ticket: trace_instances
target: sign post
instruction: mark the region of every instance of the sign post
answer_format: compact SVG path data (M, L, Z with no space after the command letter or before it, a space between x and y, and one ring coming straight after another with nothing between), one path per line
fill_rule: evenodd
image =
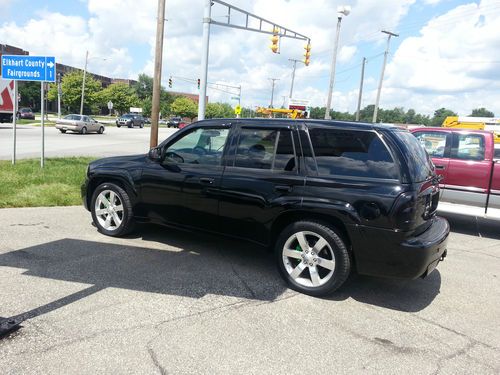
M13 166L16 162L16 131L17 123L18 101L18 86L17 81L14 81L14 85L13 100L12 99L13 105L13 116L12 120L13 130L13 147L12 162Z
M16 126L17 104L17 81L41 81L41 167L44 167L44 125L45 115L44 96L45 98L44 85L45 82L55 82L56 74L56 65L54 57L40 56L12 55L3 55L1 59L1 71L3 79L14 80L15 85L14 94L13 127L13 135L14 141L12 162L15 163L16 141Z

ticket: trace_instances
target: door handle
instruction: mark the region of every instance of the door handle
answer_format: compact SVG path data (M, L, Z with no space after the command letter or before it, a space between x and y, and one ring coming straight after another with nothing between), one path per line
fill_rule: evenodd
M205 184L213 184L215 180L214 178L202 177L198 180L202 183Z
M443 165L435 165L435 168L440 170L444 170L445 168L445 166Z
M290 192L292 190L292 186L286 185L276 185L275 187L275 191L284 192Z

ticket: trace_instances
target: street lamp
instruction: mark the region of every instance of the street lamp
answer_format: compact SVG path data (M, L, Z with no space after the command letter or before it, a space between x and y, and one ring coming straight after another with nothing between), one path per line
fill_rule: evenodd
M330 113L332 97L333 90L335 78L336 63L339 40L340 31L341 23L343 16L346 16L350 14L351 8L350 6L339 6L337 9L338 22L337 23L336 36L333 54L331 69L328 97L326 106L325 115L326 121L331 119Z
M82 89L81 100L80 115L84 114L83 113L83 107L84 99L85 87L86 75L88 62L89 58L89 53L87 49L86 53L85 64L83 74ZM101 58L104 62L106 59L107 58ZM91 57L94 58L98 58L100 57Z

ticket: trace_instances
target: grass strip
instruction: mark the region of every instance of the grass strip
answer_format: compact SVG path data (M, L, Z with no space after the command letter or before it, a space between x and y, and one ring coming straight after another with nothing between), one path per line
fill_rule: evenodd
M84 180L87 166L89 162L96 159L91 157L71 157L67 158L46 158L45 167L41 168L39 159L18 160L14 166L10 161L0 161L0 208L15 207L67 206L81 204L80 187Z

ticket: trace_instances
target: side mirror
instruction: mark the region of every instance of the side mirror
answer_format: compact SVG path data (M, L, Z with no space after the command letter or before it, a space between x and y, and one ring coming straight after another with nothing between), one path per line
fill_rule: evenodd
M158 147L156 147L149 150L148 157L153 161L160 161L161 159L161 149Z

